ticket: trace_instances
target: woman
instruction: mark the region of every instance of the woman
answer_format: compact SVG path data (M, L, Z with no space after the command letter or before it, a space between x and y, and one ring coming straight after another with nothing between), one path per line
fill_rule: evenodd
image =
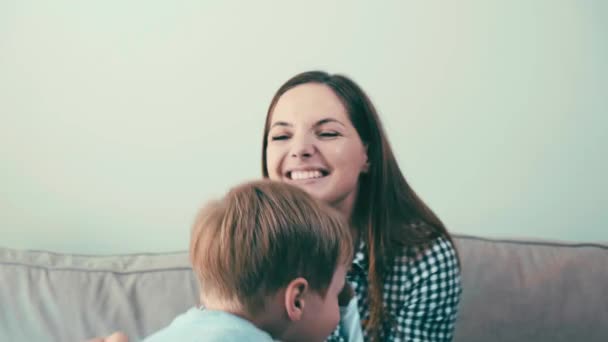
M400 340L449 341L452 337L461 289L458 257L451 239L443 224L415 193L404 178L391 149L374 106L362 89L347 77L314 71L300 74L287 81L276 93L267 112L262 153L262 169L264 177L297 185L319 199L331 204L350 220L352 232L358 252L355 257L349 277L357 296L366 339L393 341ZM329 340L341 340L340 332L336 331Z
M296 75L281 86L270 103L265 124L262 154L262 171L264 177L297 185L317 198L330 204L349 219L357 252L347 279L356 291L365 339L379 341L451 341L461 290L458 256L451 239L443 224L409 186L399 168L374 107L365 93L349 78L317 71ZM330 336L329 341L345 340L339 328Z

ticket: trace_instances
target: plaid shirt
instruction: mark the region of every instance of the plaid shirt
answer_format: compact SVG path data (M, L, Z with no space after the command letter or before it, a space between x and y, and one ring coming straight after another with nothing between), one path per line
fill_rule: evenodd
M429 245L421 247L406 247L400 255L395 257L387 274L383 289L384 307L394 323L384 322L381 333L382 341L452 341L454 328L461 291L460 272L455 249L447 238L439 237ZM358 300L360 316L363 321L369 319L368 276L367 278L368 258L365 243L361 242L354 258L352 268L347 277L355 292ZM326 341L345 341L345 339L338 328ZM369 338L364 330L365 341Z

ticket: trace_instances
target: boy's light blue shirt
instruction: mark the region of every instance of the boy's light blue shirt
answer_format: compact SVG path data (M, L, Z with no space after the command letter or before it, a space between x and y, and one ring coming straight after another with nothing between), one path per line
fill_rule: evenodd
M174 319L170 325L146 338L143 342L193 341L223 341L234 342L238 341L269 342L273 341L271 336L248 321L235 315L221 311L193 308ZM339 329L348 342L363 342L363 337L356 297L353 297L347 306L340 308L341 319L339 325Z
M221 311L193 308L174 319L170 325L146 338L143 342L158 342L181 341L187 342L204 341L215 341L240 342L244 341L261 342L272 342L273 340L271 336L248 321L235 315Z

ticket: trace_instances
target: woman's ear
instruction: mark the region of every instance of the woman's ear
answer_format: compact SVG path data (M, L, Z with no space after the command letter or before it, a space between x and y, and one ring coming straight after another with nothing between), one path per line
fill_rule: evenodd
M363 166L361 172L365 174L369 172L370 165L369 161L366 161Z
M309 290L309 285L306 279L299 277L290 282L287 286L285 293L285 309L288 316L291 321L299 321L302 317L305 305L305 296Z
M364 163L360 172L365 174L369 172L370 164L368 154L369 149L368 148L368 144L366 143L363 145L365 150Z

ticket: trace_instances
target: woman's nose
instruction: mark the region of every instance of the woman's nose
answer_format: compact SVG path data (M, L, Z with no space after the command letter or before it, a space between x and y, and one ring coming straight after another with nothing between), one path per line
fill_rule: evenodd
M303 138L299 139L293 139L293 145L291 149L291 157L296 158L306 158L310 157L314 154L315 148L314 143L307 138Z

